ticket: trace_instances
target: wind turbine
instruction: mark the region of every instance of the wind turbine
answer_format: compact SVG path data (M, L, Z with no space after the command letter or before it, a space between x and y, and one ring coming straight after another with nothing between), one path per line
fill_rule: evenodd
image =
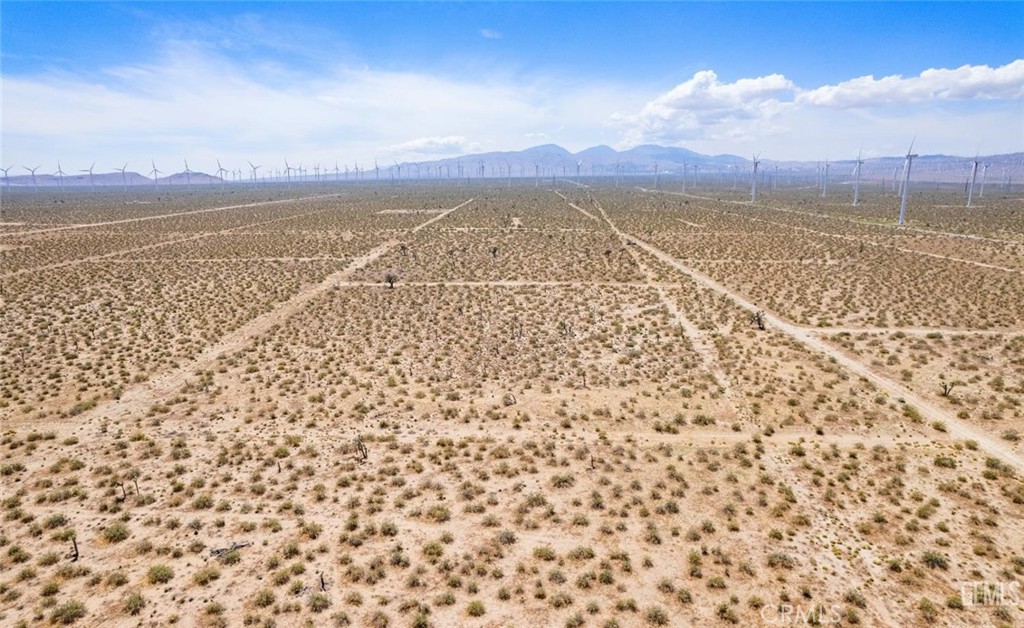
M162 172L157 169L155 165L155 161L151 160L152 168L150 173L154 179L154 185L158 190L158 175Z
M4 168L0 168L0 169L4 174L4 183L5 187L9 187L9 182L8 171L15 166L9 166L11 167Z
M66 173L62 172L60 161L58 161L58 169L56 173L59 177L59 181L62 192L64 188L63 177Z
M337 160L336 162L333 171L335 175L335 182L337 183L339 180L340 169L339 168ZM347 177L347 166L346 168L346 179Z
M979 162L977 153L976 156L972 163L966 208L971 208L972 206L973 193L978 171Z
M579 161L576 161L576 181L577 185L580 185L580 172L582 161L577 160Z
M829 173L830 167L830 163L826 158L823 174L822 190L821 197L827 198L828 184Z
M907 197L912 160L918 156L912 152L914 141L912 139L906 158L904 169L899 220L898 224L903 225L905 221L905 214Z
M190 176L192 172L189 167L186 159L184 162L185 167L184 172L186 176L187 190L190 190Z
M374 161L375 167L374 166L375 177L375 181L379 181L379 168L377 160Z
M37 184L35 175L36 171L41 166L37 166L34 168L30 168L23 166L23 168L31 173L34 192L38 192Z
M222 189L226 182L222 174L229 172L225 169L224 169L217 158L217 163L218 167L217 172L218 176L222 179Z
M987 164L983 164L982 171L982 180L979 197L983 199L986 179L987 177L987 171L989 164L985 163Z
M115 168L115 170L119 170L122 175L123 187L123 191L126 195L127 191L127 187L126 170L128 164L127 162L120 168Z
M95 190L93 171L96 162L93 162L89 169L80 170L80 172L88 172L90 179L90 184L93 191Z
M252 173L252 177L254 188L258 186L257 174L257 170L262 166L260 165L255 165L250 161L246 161L250 166Z
M753 174L752 178L751 199L751 204L756 203L757 197L757 186L758 172L759 162L758 155L753 155Z
M858 157L855 163L854 176L855 177L854 190L853 206L857 206L859 202L859 187L861 175L862 164L864 163L861 157L861 151L858 152Z

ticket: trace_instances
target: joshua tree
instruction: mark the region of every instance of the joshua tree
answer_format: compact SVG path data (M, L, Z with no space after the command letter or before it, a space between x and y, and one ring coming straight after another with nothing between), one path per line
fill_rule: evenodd
M759 310L754 313L750 314L750 321L757 325L758 329L764 331L765 329L765 314L763 310Z
M366 446L360 435L360 437L355 438L355 446L360 456L362 461L368 460L368 451Z
M942 396L947 398L955 386L959 385L962 382L956 381L952 382L941 382Z
M387 273L384 278L384 282L387 284L389 288L393 289L394 285L398 278L395 274L391 273Z

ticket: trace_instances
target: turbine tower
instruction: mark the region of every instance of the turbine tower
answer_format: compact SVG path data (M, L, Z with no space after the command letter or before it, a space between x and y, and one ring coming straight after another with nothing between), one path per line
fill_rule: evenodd
M128 164L127 162L120 168L116 168L114 169L120 171L122 175L123 187L123 191L126 195L127 191L127 187L126 170Z
M30 168L23 166L23 168L31 173L34 192L38 192L38 189L35 175L36 171L41 166L37 166L34 168Z
M187 190L190 190L190 176L192 172L189 167L186 159L184 162L185 167L184 171L186 178Z
M226 181L223 176L223 173L229 172L225 169L224 169L217 158L217 163L218 167L217 171L218 177L222 178L222 189L226 183Z
M821 198L827 198L828 184L828 180L830 167L830 163L826 158L825 166L823 172L822 189Z
M982 165L982 180L980 190L979 198L983 198L984 194L985 184L987 176L987 170L989 166L987 163Z
M912 160L919 155L912 154L912 150L914 141L912 140L906 156L906 160L904 168L902 187L900 211L898 224L903 225L905 221L905 214L907 197Z
M90 180L90 185L93 191L95 190L93 171L96 162L93 162L89 169L80 170L80 172L88 172Z
M63 192L64 187L63 177L66 173L63 172L61 166L60 161L58 161L58 168L55 174L57 174L59 178L60 187Z
M9 166L11 167L4 168L0 168L0 169L4 174L4 183L5 187L9 187L9 182L8 171L15 166Z
M976 180L979 163L977 153L976 156L972 163L967 199L966 207L971 209L972 205L973 193Z
M150 173L154 179L154 185L155 189L158 189L158 175L162 172L157 169L155 165L155 161L151 160L152 168Z
M757 187L758 169L759 163L758 155L753 155L753 172L751 194L751 204L756 203L757 197Z
M853 206L857 206L859 202L859 188L863 161L861 158L861 151L858 152L858 157L855 163L854 176L855 177L854 188Z
M252 173L252 177L254 188L258 187L257 171L262 165L255 165L250 161L246 161L250 166Z

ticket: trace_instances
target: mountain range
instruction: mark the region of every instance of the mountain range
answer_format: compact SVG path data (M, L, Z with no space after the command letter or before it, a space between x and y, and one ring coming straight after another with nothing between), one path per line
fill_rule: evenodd
M436 160L382 165L377 173L372 169L363 169L362 180L425 179L469 177L480 178L482 169L485 177L502 178L567 177L652 175L681 176L684 171L725 178L749 172L753 160L732 154L704 155L685 148L644 144L621 152L603 144L573 153L558 145L546 144L518 151L490 152ZM985 166L992 181L1003 181L1016 177L1019 182L1024 178L1024 152L968 158L945 155L920 155L913 162L912 177L915 181L962 182L969 176L972 161L979 161L979 179ZM834 161L774 161L764 157L760 162L763 173L774 169L802 176L815 174L828 163L830 175L838 180L849 179L857 162L853 159ZM84 187L139 186L154 185L154 179L129 171L119 172L84 174L64 175L64 186ZM891 178L905 163L905 156L863 159L862 177L869 179ZM211 185L224 183L224 179L194 170L187 175L181 172L158 178L155 185ZM7 186L30 187L34 184L30 174L5 177L2 182ZM35 185L50 187L62 184L57 174L35 174ZM265 167L258 178L270 182L287 180L282 171L268 172ZM345 174L324 171L320 176L325 181L342 180ZM245 183L251 179L246 170L238 180ZM315 176L308 171L302 180L314 182Z

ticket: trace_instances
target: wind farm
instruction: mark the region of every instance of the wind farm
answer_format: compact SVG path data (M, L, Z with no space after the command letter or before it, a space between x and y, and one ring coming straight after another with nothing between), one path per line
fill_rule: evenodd
M4 621L82 613L86 623L111 607L118 622L178 617L333 617L336 622L506 622L524 611L545 625L595 618L603 623L735 622L768 625L779 615L749 601L807 590L823 619L882 625L912 624L922 613L911 592L927 586L955 594L960 570L1013 570L1023 519L1021 415L1024 243L1020 184L991 186L976 198L958 181L921 181L911 144L894 193L887 160L832 161L837 178L812 163L767 168L768 159L668 162L662 152L648 170L620 154L607 170L574 157L516 170L532 154L470 157L479 167L395 163L386 177L339 177L336 169L244 162L242 178L215 159L217 177L190 168L164 177L154 161L148 178L121 167L60 188L48 179L4 184L0 247L4 278L0 416L6 429L3 477L19 492L6 502L8 519L46 524L42 536L21 522L4 532L10 550L0 572L25 594L2 608ZM62 569L58 587L70 601L38 612L29 564ZM1010 547L1002 561L978 550L973 502L986 495L985 547ZM980 607L938 611L954 624L988 614ZM941 544L906 533L942 521ZM948 489L967 474L980 478L965 496ZM388 605L373 601L383 585L393 591Z
M1022 5L1011 3L402 3L63 3L58 7L4 3L0 239L0 626L649 627L1010 627L1024 624L1024 191Z

